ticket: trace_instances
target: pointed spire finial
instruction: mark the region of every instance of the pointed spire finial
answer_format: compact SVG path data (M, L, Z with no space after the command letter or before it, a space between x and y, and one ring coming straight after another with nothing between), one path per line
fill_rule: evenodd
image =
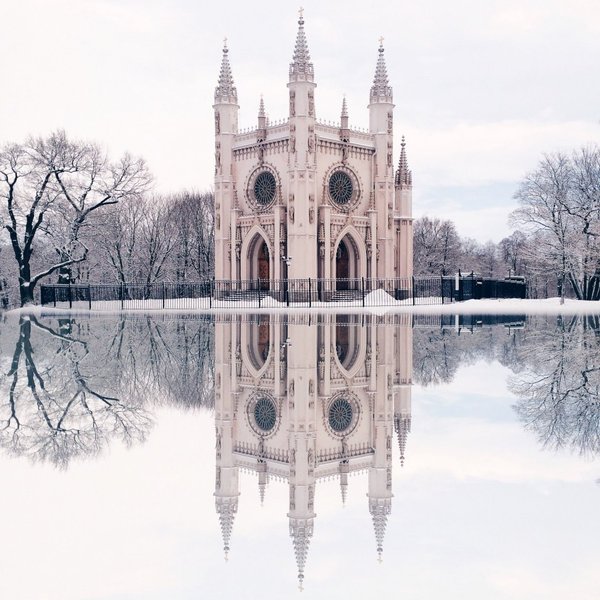
M308 549L313 533L313 524L312 519L290 519L290 535L292 538L298 573L299 588L302 592L303 586L303 582L305 577L304 572L308 555Z
M237 103L237 91L235 87L228 55L229 50L227 44L227 38L224 38L223 44L221 68L220 69L218 84L215 90L215 102L221 101Z
M264 100L262 92L260 96L259 111L258 116L259 118L264 117L266 116L265 111Z
M304 28L303 8L299 8L299 12L298 29L292 62L290 65L290 81L297 81L302 80L309 81L313 81L314 73L313 64L311 63L309 50Z
M237 498L218 498L217 500L216 507L219 519L221 530L223 543L224 557L225 561L227 562L229 558L230 544L234 521L237 510Z
M371 499L369 508L372 516L377 548L378 560L382 559L383 545L388 516L391 511L391 504L389 500L381 499Z
M341 116L342 118L344 117L348 117L348 112L347 105L346 96L344 93L343 99Z
M403 134L401 141L401 150L398 168L395 179L395 183L396 187L401 188L412 186L412 174L408 166L405 137ZM399 437L399 441L401 445L401 458L402 464L404 459L402 445L402 443L406 444L406 432L398 430L399 424L396 425ZM408 431L410 431L410 419L409 417Z
M374 79L371 89L370 97L371 103L378 102L392 102L392 89L389 85L385 60L383 42L384 38L380 36L379 41L380 45L378 49L378 57Z

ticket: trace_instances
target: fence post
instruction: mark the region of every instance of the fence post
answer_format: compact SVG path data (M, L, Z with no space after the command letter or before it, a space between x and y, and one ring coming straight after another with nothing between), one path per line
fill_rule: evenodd
M312 287L311 278L308 278L308 282L309 298L309 307L313 306L312 305Z
M53 286L53 304L55 308L56 306L56 290L57 290L56 286Z
M72 308L72 294L71 283L69 280L68 288L68 292L69 308Z
M92 308L91 289L91 284L88 283L88 300L89 310L93 309Z
M289 279L285 279L287 280L284 280L285 289L286 305L288 308L290 304L289 301Z
M209 308L212 308L212 298L214 291L215 286L214 281L215 281L213 277L210 281L209 286Z
M363 276L361 279L362 303L362 306L364 309L365 305L365 281Z
M125 283L121 282L120 287L120 294L121 306L121 310L123 310L124 306L124 284Z
M443 274L440 278L441 284L441 303L444 304L444 283Z
M260 278L257 278L257 290L258 304L258 308L262 307L261 306L260 282Z
M411 278L412 292L413 307L416 303L415 294L415 278L413 275Z
M162 285L162 307L163 311L165 308L166 289L166 284L163 280Z

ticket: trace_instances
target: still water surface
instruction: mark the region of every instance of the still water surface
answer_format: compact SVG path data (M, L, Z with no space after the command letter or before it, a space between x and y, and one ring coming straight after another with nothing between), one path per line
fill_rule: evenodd
M31 600L251 598L361 598L392 594L413 599L445 598L468 599L597 598L600 581L600 331L597 317L476 318L323 316L66 318L6 316L0 328L0 516L0 599Z

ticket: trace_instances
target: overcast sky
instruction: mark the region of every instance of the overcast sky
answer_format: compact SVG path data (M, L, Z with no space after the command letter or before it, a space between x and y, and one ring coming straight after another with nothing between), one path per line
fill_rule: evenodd
M439 0L359 2L355 0L305 1L305 26L317 81L316 110L320 120L338 120L343 93L347 95L351 125L368 126L368 95L375 68L379 35L385 38L386 58L396 106L395 136L407 135L409 160L414 176L414 213L454 219L462 235L497 241L509 232L506 216L515 205L512 197L519 179L546 153L600 141L600 79L597 75L600 55L600 0ZM193 0L0 0L0 55L4 59L0 101L0 142L22 140L29 134L44 134L61 127L74 137L99 141L115 156L126 150L148 159L159 191L211 187L213 172L213 95L219 68L223 36L228 36L232 68L240 99L240 127L254 125L261 92L271 119L287 117L287 72L295 38L298 2L271 1L239 2L205 2Z

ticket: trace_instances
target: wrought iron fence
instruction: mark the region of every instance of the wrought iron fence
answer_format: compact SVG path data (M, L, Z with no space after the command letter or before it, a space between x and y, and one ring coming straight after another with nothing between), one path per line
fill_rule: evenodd
M420 277L385 279L361 278L343 279L237 280L208 280L197 282L126 283L116 284L53 284L41 286L41 304L59 307L96 309L100 310L173 309L179 310L225 308L329 307L351 308L414 305L435 305L455 301L485 298L526 298L526 283L522 281L483 279L472 276L462 277Z

